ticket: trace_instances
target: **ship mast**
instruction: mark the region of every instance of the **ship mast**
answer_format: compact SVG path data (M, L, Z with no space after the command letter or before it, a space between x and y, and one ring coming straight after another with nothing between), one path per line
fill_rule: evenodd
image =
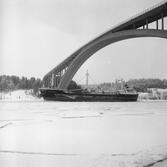
M88 90L88 84L89 74L87 69L86 76L86 87Z

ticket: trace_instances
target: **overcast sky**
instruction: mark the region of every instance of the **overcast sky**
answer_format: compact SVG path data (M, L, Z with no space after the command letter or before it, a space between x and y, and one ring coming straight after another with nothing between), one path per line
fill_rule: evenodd
M0 0L0 75L3 74L23 76L29 77L33 76L42 78L45 74L76 50L78 48L93 38L111 28L117 24L134 15L162 1L160 0L105 0ZM84 78L87 68L92 78L92 83L107 82L113 81L117 78L123 78L126 80L132 78L167 78L167 43L166 39L154 38L140 38L127 40L110 45L95 53L79 70L74 78L77 81L84 82ZM165 18L166 26L167 28L167 22Z

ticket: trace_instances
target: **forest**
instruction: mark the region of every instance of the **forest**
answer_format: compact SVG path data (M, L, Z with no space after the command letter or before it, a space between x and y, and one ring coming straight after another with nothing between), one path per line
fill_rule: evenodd
M0 91L9 91L21 89L33 89L34 94L38 92L39 88L43 87L42 86L42 80L38 78L33 77L29 78L25 77L20 77L12 75L13 76L5 75L1 75L0 78ZM129 86L134 88L136 91L141 92L147 92L147 89L150 88L159 88L166 89L167 87L167 79L151 79L153 78L146 79L142 78L144 79L131 79L126 82ZM70 85L69 85L68 89L79 89L82 87L78 85L77 84L75 81L71 81ZM116 83L104 83L100 85L104 85L108 87L110 87L112 86Z
M26 77L21 77L21 78L17 76L11 75L13 76L5 75L1 75L0 78L0 91L10 91L20 89L33 89L34 95L37 92L40 87L42 87L42 80L38 78L32 77L29 79Z
M142 78L144 79L129 79L131 80L127 81L127 84L131 87L132 87L138 92L147 92L147 89L150 88L157 88L166 89L167 87L167 79L161 79L163 80L159 79L151 79L153 78L146 79Z
M124 85L125 83L129 86L128 87L132 88L138 92L148 92L148 88L155 88L166 89L167 87L167 79L159 79L147 78L149 79L144 78L142 79L131 79L125 82L124 80L123 83ZM105 90L116 90L114 89L119 88L121 87L119 83L119 87L117 82L113 82L111 83L103 83L99 85L99 87Z

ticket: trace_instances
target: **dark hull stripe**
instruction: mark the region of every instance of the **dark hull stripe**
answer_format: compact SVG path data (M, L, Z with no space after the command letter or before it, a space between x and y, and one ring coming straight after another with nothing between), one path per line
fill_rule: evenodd
M42 97L46 100L55 101L79 101L96 102L115 102L132 101L137 101L138 96L137 92L136 94L125 93L127 94L104 94L80 93L76 93L64 92L59 90L49 89L40 89Z

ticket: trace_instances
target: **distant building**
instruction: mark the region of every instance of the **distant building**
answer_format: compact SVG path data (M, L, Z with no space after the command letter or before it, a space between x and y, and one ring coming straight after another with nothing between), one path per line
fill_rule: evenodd
M167 100L167 89L152 88L151 88L148 88L149 95L150 97L148 98L155 99Z

